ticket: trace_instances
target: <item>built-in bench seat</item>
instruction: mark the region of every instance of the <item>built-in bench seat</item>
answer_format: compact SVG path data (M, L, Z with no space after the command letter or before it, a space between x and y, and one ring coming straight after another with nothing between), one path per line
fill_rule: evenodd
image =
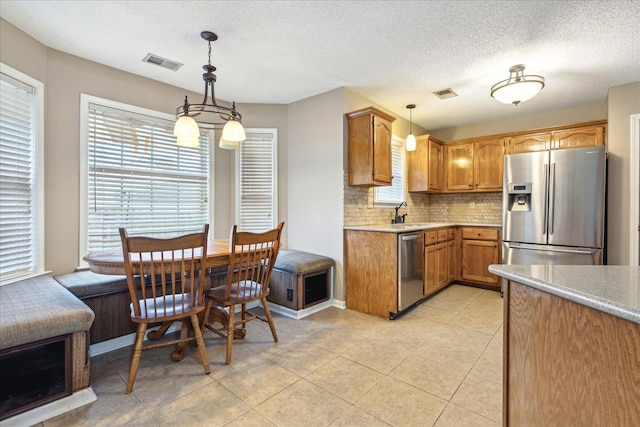
M105 341L135 332L136 326L130 319L130 312L129 305L131 301L127 284L126 276L109 275L99 274L84 270L56 276L55 280L80 299L94 311L96 318L90 332L90 343L93 344Z
M49 275L42 275L0 287L0 375L2 382L0 389L0 419L4 419L51 401L56 400L89 387L89 371L88 332L94 320L94 313L90 308L62 286ZM47 378L53 378L54 384L47 384Z
M335 265L335 261L331 258L298 250L281 249L278 254L270 282L270 293L266 300L293 310L302 310L329 300L331 296L332 276L332 269Z

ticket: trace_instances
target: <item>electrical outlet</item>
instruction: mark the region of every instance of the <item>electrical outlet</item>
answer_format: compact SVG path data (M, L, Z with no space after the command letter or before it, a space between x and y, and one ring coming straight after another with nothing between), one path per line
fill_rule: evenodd
M293 289L287 289L287 299L288 301L292 301L293 299Z

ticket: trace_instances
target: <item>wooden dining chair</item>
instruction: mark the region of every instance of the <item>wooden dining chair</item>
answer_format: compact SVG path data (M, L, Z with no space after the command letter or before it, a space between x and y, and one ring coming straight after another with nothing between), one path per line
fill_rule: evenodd
M202 232L164 239L137 236L129 237L124 227L119 229L129 292L131 297L131 320L137 324L137 329L126 390L126 394L132 391L141 356L142 351L176 344L185 346L188 341L196 340L205 373L209 374L210 368L198 316L204 309L204 287L206 275L204 271L207 249L208 223ZM182 328L178 338L145 345L143 344L148 325L154 323L172 323L176 321L182 321Z
M226 364L231 364L232 348L235 330L239 325L243 330L247 322L257 319L269 324L274 341L278 343L278 337L266 298L269 294L269 285L271 275L280 246L280 240L284 222L281 222L275 229L262 233L241 232L237 230L237 224L232 227L230 241L230 260L226 285L212 288L205 293L205 300L206 306L202 329L204 333L205 327L226 339ZM219 327L214 326L220 323L213 320L211 315L214 305L217 309L228 308L228 323ZM260 300L264 309L265 318L247 311L247 304L255 300ZM241 305L240 314L241 318L236 320L235 306Z

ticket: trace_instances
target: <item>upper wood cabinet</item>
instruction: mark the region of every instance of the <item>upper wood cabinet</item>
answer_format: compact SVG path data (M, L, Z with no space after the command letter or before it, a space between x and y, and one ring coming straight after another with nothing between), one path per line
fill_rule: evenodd
M392 174L391 153L392 122L395 118L372 107L345 114L348 120L348 163L349 185L358 186L380 186L391 185Z
M503 165L504 147L503 138L499 137L478 138L474 143L474 190L502 190L503 174Z
M473 172L473 143L469 142L465 143L456 143L446 145L446 161L447 191L465 191L472 190L474 181Z
M524 134L506 137L507 145L507 154L515 154L528 152L596 146L601 146L606 144L606 122L600 121L598 122L593 122L572 126L564 126L560 128L552 128L543 132L537 131L536 133Z
M552 132L552 149L561 149L594 146L600 146L604 145L604 126L592 126L588 127L578 128Z
M503 139L499 137L483 137L463 142L446 145L447 191L498 191L502 189L503 149Z
M430 135L422 135L416 137L416 150L407 152L407 183L409 192L439 192L443 190L443 142Z
M541 133L522 135L515 136L506 138L507 142L507 150L508 154L514 154L549 150L551 146L551 132Z

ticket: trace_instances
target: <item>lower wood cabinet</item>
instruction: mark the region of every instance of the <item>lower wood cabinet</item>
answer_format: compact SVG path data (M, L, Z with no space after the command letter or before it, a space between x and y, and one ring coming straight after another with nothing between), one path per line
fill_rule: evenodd
M500 230L496 228L476 227L462 227L461 260L461 280L473 283L488 285L491 287L500 288L499 277L489 272L487 267L491 264L498 264L500 261Z
M446 229L429 230L425 232L424 289L424 295L427 296L432 294L455 280L455 227L445 228Z

